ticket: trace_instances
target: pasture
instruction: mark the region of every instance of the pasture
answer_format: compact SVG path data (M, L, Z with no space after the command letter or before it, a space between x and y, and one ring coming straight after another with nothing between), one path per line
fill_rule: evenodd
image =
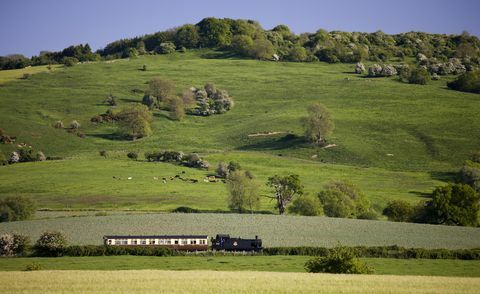
M0 276L0 290L4 293L29 293L33 292L42 293L83 293L87 292L104 293L118 293L118 288L123 292L146 292L195 293L201 292L216 293L225 293L225 285L228 285L228 291L238 293L250 293L254 292L269 293L415 293L476 293L480 284L480 278L436 277L412 276L344 275L295 273L261 272L245 271L241 272L229 271L175 271L149 270L132 270L130 271L71 271L3 272Z
M51 65L51 70L48 69L48 66L44 65L42 66L35 66L27 67L22 69L4 70L0 70L0 85L5 83L23 78L25 74L27 74L31 75L40 73L44 72L48 72L52 70L58 69L63 67L63 65Z
M319 217L264 215L236 214L152 214L145 214L73 217L0 223L0 234L6 232L15 232L27 235L34 241L45 231L50 230L63 231L71 244L103 244L103 235L154 234L205 234L212 236L222 233L227 233L232 236L253 237L257 235L262 238L264 247L294 246L310 246L333 247L340 243L347 246L369 246L396 245L409 248L436 248L457 249L480 248L480 228L420 224Z
M107 271L122 270L143 270L147 269L164 270L178 270L182 271L201 270L224 271L263 271L286 272L305 272L304 263L312 257L306 256L216 256L212 257L192 256L158 257L138 256L104 256L100 257L69 257L47 258L0 258L0 271L22 271L30 264L35 263L40 265L43 270L103 270ZM381 275L412 275L437 276L480 277L480 261L460 260L405 259L369 258L360 258L374 269L374 274Z
M447 180L451 180L463 161L480 144L480 125L471 123L480 120L478 95L446 90L445 83L450 77L422 86L401 83L393 78L368 78L352 74L353 64L270 62L236 59L215 59L219 52L208 50L193 50L188 53L145 57L78 65L49 73L35 74L28 79L3 84L0 88L0 125L9 135L17 137L17 143L26 143L50 156L61 156L67 159L63 161L22 164L0 167L0 198L13 194L30 196L38 201L41 208L62 209L131 209L168 210L182 204L205 210L226 210L225 189L220 185L200 184L196 186L181 184L162 186L152 180L154 176L171 176L184 169L177 166L128 161L125 156L128 151L137 151L141 155L147 151L168 149L199 153L212 163L211 171L187 170L192 176L201 179L213 170L220 160L235 160L255 174L259 183L263 185L267 177L277 174L298 173L308 193L317 193L326 181L348 179L361 188L380 212L389 199L405 199L411 202L419 201L436 186ZM141 101L147 81L156 76L174 80L179 95L186 88L211 82L229 91L237 106L225 114L208 117L188 116L181 122L169 120L165 111L154 111L153 136L132 142L120 140L113 135L118 128L114 123L94 124L89 119L111 108L103 102L109 94L116 95L120 107ZM335 147L325 149L312 146L304 141L301 118L306 115L306 106L313 102L322 102L331 110L337 128L329 140ZM54 129L51 124L60 119L67 125L74 119L79 121L87 137L82 139L61 129ZM114 181L112 176L133 176L133 181ZM14 149L15 145L1 145L0 150L7 153ZM273 210L272 205L264 201L260 209ZM105 159L97 154L105 149L111 157ZM264 132L274 132L267 136L248 136ZM261 194L269 193L263 186ZM138 70L147 65L148 71Z

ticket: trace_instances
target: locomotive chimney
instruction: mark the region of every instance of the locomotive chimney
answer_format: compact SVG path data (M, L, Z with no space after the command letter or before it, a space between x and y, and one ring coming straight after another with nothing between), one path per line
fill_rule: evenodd
M257 234L255 237L256 241L258 238Z

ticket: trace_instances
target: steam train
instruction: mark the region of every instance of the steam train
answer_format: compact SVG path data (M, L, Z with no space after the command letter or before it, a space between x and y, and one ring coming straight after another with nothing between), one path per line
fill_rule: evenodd
M170 248L170 249L186 251L204 251L209 250L208 237L207 235L107 235L103 237L104 245L115 246L152 246ZM262 250L262 240L255 236L255 239L232 238L227 234L217 234L215 238L211 238L211 249L214 250L237 251L253 251L257 252Z

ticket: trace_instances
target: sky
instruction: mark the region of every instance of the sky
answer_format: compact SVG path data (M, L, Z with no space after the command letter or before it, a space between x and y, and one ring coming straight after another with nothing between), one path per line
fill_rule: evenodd
M288 25L294 33L314 32L318 29L369 32L380 30L390 34L412 31L420 31L434 33L459 34L466 30L473 35L480 36L480 0L402 0L398 1L384 0L335 0L331 1L295 0L272 1L252 0L223 1L219 0L170 0L166 1L142 0L76 0L0 0L0 55L19 53L27 56L38 55L41 50L58 51L71 45L89 43L94 51L113 41L159 31L189 23L194 24L206 17L253 19L259 21L265 29L270 29L279 24Z

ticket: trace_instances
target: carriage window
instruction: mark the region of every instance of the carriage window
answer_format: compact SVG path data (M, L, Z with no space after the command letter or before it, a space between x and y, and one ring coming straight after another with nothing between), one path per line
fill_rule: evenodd
M165 244L165 241L167 240L161 239L159 239L159 244Z
M191 243L189 244L197 244L197 240L191 240Z
M167 244L171 244L172 243L170 239L168 239L168 241L167 239L165 243Z
M204 245L206 244L206 240L202 239L200 241L199 239L199 244Z
M151 244L155 244L155 240L151 240L150 243Z
M115 245L120 245L121 244L120 240L115 240Z
M120 244L123 245L128 245L128 240L124 239L122 239L121 241L120 239Z
M134 241L133 239L131 243L134 245L137 245L138 243L137 239L134 239Z
M110 245L112 244L112 240L110 238L108 241L109 246Z
M174 244L179 244L178 238L177 240L174 240Z
M188 244L187 239L182 239L181 241L181 245L185 245Z
M141 242L142 245L146 245L146 240L144 239L142 239Z

